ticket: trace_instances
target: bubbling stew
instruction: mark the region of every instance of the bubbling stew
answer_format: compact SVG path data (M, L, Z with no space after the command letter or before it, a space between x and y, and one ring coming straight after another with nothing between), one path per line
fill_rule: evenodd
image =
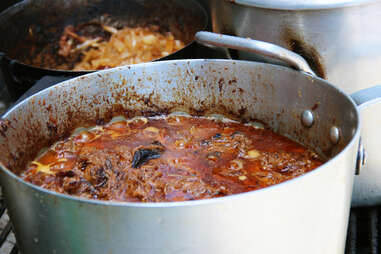
M316 153L289 139L278 134L258 123L243 123L225 118L201 117L174 114L151 117L137 117L130 119L116 118L104 125L87 128L78 129L69 137L56 143L31 161L22 176L24 180L53 191L90 199L137 202L160 202L194 200L218 197L260 189L303 175L321 165L323 161Z

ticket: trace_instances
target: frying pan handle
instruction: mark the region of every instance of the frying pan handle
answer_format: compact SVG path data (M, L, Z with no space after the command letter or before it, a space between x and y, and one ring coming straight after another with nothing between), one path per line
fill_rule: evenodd
M317 76L312 70L304 58L297 54L291 51L284 48L271 43L245 38L234 36L219 34L211 32L201 31L196 33L195 37L196 41L202 44L234 49L246 51L250 52L273 59L280 61L298 70L305 72L314 76ZM273 63L278 64L275 60Z
M3 52L0 52L0 92L2 89L2 93L0 96L0 100L6 105L10 103L10 98L6 83L7 81L5 71L6 71L5 68L6 64L5 55Z
M0 52L0 82L3 82L4 87L5 85L5 81L6 83L5 76L5 71L6 73L5 66L7 65L6 60L5 54L2 52Z

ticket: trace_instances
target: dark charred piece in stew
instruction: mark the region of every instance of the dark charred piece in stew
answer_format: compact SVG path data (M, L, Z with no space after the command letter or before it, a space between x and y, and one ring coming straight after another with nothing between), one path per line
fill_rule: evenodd
M56 143L41 155L31 162L22 176L24 180L56 192L92 199L139 202L156 202L192 200L219 197L260 189L297 177L321 165L322 161L316 154L297 143L268 129L225 119L221 120L204 117L171 115L165 116L113 121L105 125L83 130L62 141Z

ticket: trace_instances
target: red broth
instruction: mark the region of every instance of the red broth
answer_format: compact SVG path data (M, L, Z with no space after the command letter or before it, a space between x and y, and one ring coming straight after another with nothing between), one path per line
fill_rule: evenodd
M92 199L137 202L159 202L204 199L251 191L283 182L306 173L322 164L322 160L313 152L295 142L268 129L228 120L220 120L203 117L173 116L156 117L117 121L85 130L55 144L40 156L31 162L22 176L24 180L56 192Z

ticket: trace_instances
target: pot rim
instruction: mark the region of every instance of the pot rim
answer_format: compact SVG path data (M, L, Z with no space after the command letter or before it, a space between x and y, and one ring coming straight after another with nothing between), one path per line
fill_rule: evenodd
M357 122L356 125L356 130L351 139L348 143L340 152L317 168L305 174L284 182L260 189L226 196L208 199L173 202L132 202L110 201L105 201L92 199L88 199L59 193L45 189L41 187L25 181L10 170L0 161L0 170L17 182L24 185L38 192L75 202L97 205L117 207L152 208L183 207L205 205L228 201L246 197L267 191L276 191L290 184L297 183L308 177L313 177L325 168L329 167L342 157L352 146L357 144L360 136L361 124L359 111L359 107L355 103L352 98L339 88L333 85L325 80L318 77L314 77L308 74L282 66L264 63L249 61L221 59L186 59L182 60L171 60L156 62L152 62L123 66L87 74L84 76L90 79L114 72L120 72L124 70L131 70L131 68L146 68L152 65L171 63L214 62L247 63L266 66L269 65L284 70L297 72L301 75L307 76L310 79L315 79L333 88L348 99L355 109ZM35 94L24 99L12 107L2 115L0 119L4 119L13 111L18 108L21 104L25 103L32 98L42 93L46 93L50 90L63 85L70 86L78 80L83 79L84 75L61 82L42 90Z
M7 53L0 51L0 53L3 53L5 58L9 61L19 64L20 66L27 67L42 71L53 72L57 72L63 75L69 75L78 74L82 75L98 71L100 70L65 70L53 68L48 68L40 67L33 65L26 64L19 60L7 56ZM203 19L201 27L198 31L202 31L206 29L208 25L209 19L208 15L205 9L198 1L194 0L187 0L189 1L198 8L198 12L203 16ZM24 0L14 4L4 10L0 12L0 19L6 15L14 10L21 8L23 9L33 2L33 0ZM193 40L187 43L184 47L179 49L166 56L155 59L149 62L162 61L166 59L171 58L172 56L196 43L194 38Z
M355 6L359 6L369 4L376 2L380 2L380 0L295 0L291 1L287 0L231 0L233 3L250 7L255 7L267 9L281 10L292 11L315 10L335 9Z

